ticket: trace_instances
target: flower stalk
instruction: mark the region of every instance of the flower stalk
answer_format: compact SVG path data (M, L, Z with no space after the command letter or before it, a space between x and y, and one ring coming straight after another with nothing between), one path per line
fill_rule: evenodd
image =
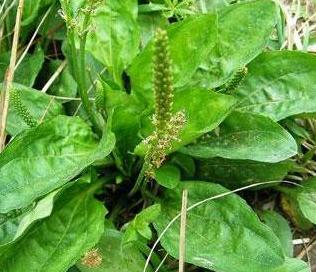
M86 74L86 56L85 52L87 36L90 30L91 18L95 12L97 5L101 1L95 1L91 0L87 2L86 6L82 8L74 15L70 8L70 5L67 1L62 5L63 11L61 15L64 19L66 21L68 38L68 51L71 56L70 61L70 70L78 85L78 91L82 101L83 107L93 126L93 127L98 134L102 134L102 128L101 123L98 116L94 110L93 111L93 106L89 99L88 92ZM79 42L79 48L77 51L76 44L76 40L80 41Z
M155 100L155 112L152 121L154 126L154 130L153 134L143 141L148 146L143 166L134 187L130 193L131 196L136 192L141 185L144 179L153 179L155 175L155 171L162 165L165 160L167 155L175 141L179 141L178 137L181 130L185 123L185 114L182 110L174 114L172 110L173 109L174 89L173 83L172 64L170 56L168 36L166 30L158 29L155 34L154 43L153 66L153 88Z

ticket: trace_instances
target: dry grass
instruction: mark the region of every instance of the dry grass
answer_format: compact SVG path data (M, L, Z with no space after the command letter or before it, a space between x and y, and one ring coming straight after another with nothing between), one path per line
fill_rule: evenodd
M184 272L185 262L185 248L186 234L187 208L188 196L188 192L185 188L183 191L182 198L182 204L180 225L179 252L179 272Z
M1 115L0 126L0 153L4 149L5 145L6 137L6 132L5 130L6 126L10 95L10 91L14 77L14 73L16 65L19 37L21 26L21 22L24 4L24 0L20 0L18 6L15 26L14 30L14 34L11 53L10 62L9 66L6 72L3 88L3 92L1 93L0 110Z

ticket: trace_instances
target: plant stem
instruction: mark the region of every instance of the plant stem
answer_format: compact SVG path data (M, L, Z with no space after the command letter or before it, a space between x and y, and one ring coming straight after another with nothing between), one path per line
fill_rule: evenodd
M86 33L80 38L79 59L78 63L77 56L77 50L75 44L75 38L74 31L70 29L69 34L69 42L71 58L71 66L72 73L77 81L79 94L81 98L84 109L88 116L96 132L100 135L102 132L101 126L99 122L95 112L93 111L92 106L89 100L87 89L85 67L86 67L85 52L86 39L87 35Z
M144 188L142 188L141 191L143 196L150 199L151 200L155 202L159 202L160 198L159 200L159 197L158 197L149 191Z
M158 267L160 264L160 268L162 268L158 271L164 272L168 271L170 270L165 270L167 269L163 266L162 265L161 261L160 256L155 253L152 256L151 263L152 263L154 267ZM137 240L135 243L139 250L146 256L150 253L150 248L148 248L148 246L141 242ZM157 271L159 270L155 270Z
M86 77L86 73L85 68L86 66L85 49L87 37L87 31L86 29L88 26L90 16L88 15L86 15L84 19L83 28L83 32L80 37L79 57L80 68L79 71L79 76L82 81L82 87L86 90L87 90Z
M145 162L142 167L137 179L134 185L134 186L130 192L129 192L128 196L131 197L138 191L142 184L145 178L145 174L148 168L148 164Z
M77 72L78 66L77 58L76 54L77 56L76 51L77 51L75 45L75 35L73 30L69 30L68 35L68 40L70 52L69 52L71 56L71 60L69 62L71 71L73 75L77 82L76 70ZM79 86L79 79L77 83Z
M120 198L118 202L114 207L111 212L108 218L113 222L115 221L115 220L118 216L124 209L123 207L123 203L125 203L123 198Z
M279 45L279 46L281 49L284 43L284 25L282 12L280 8L279 8L277 16L277 22L276 27L278 39Z
M122 160L121 159L118 154L118 150L119 149L115 148L114 149L112 152L115 164L117 168L121 171L123 175L128 176L128 173L125 171Z

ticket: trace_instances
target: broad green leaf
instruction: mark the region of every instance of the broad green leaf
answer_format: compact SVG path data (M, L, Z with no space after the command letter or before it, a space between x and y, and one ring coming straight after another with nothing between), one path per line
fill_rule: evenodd
M18 211L12 212L12 215L9 214L0 216L0 247L1 247L9 243L11 243L21 236L29 226L38 220L47 217L51 214L53 207L53 203L56 196L59 191L60 190L56 190L48 195L42 199L38 201L35 206L30 208L25 212L20 215Z
M300 125L298 121L297 123L294 116L292 120L292 118L288 118L282 121L281 123L295 138L299 140L303 139L305 140L310 139L312 138L311 133L312 132L308 131L308 128Z
M97 10L96 14L92 19L92 23L95 27L95 31L90 33L87 42L87 50L91 52L97 59L107 66L114 79L117 84L122 85L121 76L124 69L130 64L132 60L137 54L140 40L137 19L137 9L138 5L137 0L129 0L121 1L113 0L103 1L103 3Z
M149 225L159 216L161 212L161 208L159 204L155 204L155 205L150 206L143 210L135 216L135 217L127 226L125 232L123 236L123 245L126 245L135 242L139 240L139 236L146 239L146 240L150 240L152 237L152 233L151 229Z
M145 259L143 255L136 246L132 245L128 247L121 247L122 239L122 233L114 229L106 228L104 233L101 239L97 245L98 251L102 258L102 262L99 266L95 267L91 267L85 266L80 263L77 264L77 266L81 272L138 272L142 271L145 265ZM150 269L147 271L151 271Z
M303 261L298 259L292 258L286 258L285 261L284 265L273 270L273 272L311 272L311 271L307 264Z
M162 186L171 189L175 188L179 183L180 182L181 174L180 170L175 166L171 164L166 164L156 170L155 175L155 180Z
M287 220L279 214L273 211L264 211L260 216L260 217L264 222L267 226L269 226L279 239L281 243L284 252L287 257L293 257L293 246L292 239L293 241L293 236L291 232L291 229Z
M262 52L268 41L270 35L276 23L276 6L274 2L269 0L258 0L254 1L246 1L242 3L229 6L218 11L218 33L215 38L213 34L211 39L216 40L216 46L204 61L197 72L194 77L194 81L199 83L200 86L208 88L218 87L227 81L233 74L237 70L245 65Z
M23 208L29 205L38 198L63 185L77 175L88 166L97 160L105 158L113 149L115 142L115 138L112 132L108 128L99 145L89 126L83 122L80 118L63 116L59 116L34 128L27 130L23 133L17 136L9 146L1 153L0 160L0 213L5 213L11 210Z
M219 125L231 111L236 101L232 96L220 94L204 89L185 89L175 93L173 108L174 112L184 111L186 118L186 123L180 132L179 139L181 141L174 142L171 152L182 146L190 143L207 132L211 131ZM142 143L136 147L136 154L144 155L147 147L147 146ZM146 132L146 136L153 132L153 128L150 119L151 115L147 117L147 121L150 122L150 128Z
M200 142L181 149L182 152L199 158L205 158L220 157L230 159L234 159L251 160L272 163L279 162L287 159L293 156L297 153L297 146L295 141L289 133L278 124L266 117L260 115L247 113L233 112L221 125L216 135L206 135Z
M241 101L237 108L241 111L253 112L265 115L276 121L280 120L292 115L303 113L311 113L316 112L316 57L310 54L292 51L265 52L248 65L248 74L241 85L235 93L235 96L241 99Z
M27 54L21 63L16 70L14 76L14 82L30 87L33 86L36 78L41 69L44 62L44 53L42 49L38 46L33 54ZM6 71L9 65L10 60L11 52L7 52L0 55L0 81L3 81L5 76Z
M184 86L189 82L191 77L203 60L207 54L215 45L216 25L216 15L208 14L188 18L180 22L172 24L167 28L170 46L170 53L173 64L174 82L176 87L180 87ZM145 49L136 57L128 71L131 80L133 91L139 96L144 98L148 101L152 101L153 97L152 88L152 70L153 48L153 43L152 41L147 44Z
M61 272L65 271L69 268L87 251L97 243L104 230L104 223L105 209L103 204L94 199L93 195L95 188L87 185L82 186L73 186L62 194L54 206L52 215L33 226L23 238L8 248L0 258L0 266L3 271L10 272L20 272L25 270L43 272Z
M221 272L229 272L233 271L238 272L252 271L261 272L272 272L273 269L283 264L284 258L281 246L277 238L269 227L260 222L257 216L246 203L243 199L236 195L230 195L207 202L187 212L186 237L186 262L191 263L204 268ZM182 189L188 189L188 207L207 198L228 192L225 188L219 185L205 182L193 181L183 183L174 190L167 190L161 201L162 213L155 222L154 225L160 235L166 226L181 210ZM163 247L173 258L178 258L179 254L178 250L179 240L180 220L177 220L164 235L161 241Z
M247 160L233 160L221 158L217 158L203 159L197 161L197 176L199 179L212 181L220 183L226 187L231 188L238 188L258 182L273 181L282 180L287 174L293 166L292 162L288 160L277 163L269 163Z
M172 146L174 150L183 145L190 143L198 137L210 131L211 131L219 125L231 111L236 102L232 96L218 94L204 89L186 89L175 94L174 103L173 107L175 112L184 110L186 118L186 123L179 136L181 143L176 143Z
M13 88L20 92L21 101L27 108L32 116L39 122L46 121L60 114L63 114L64 112L62 105L52 96L47 95L36 90L18 84L14 84ZM13 105L9 106L9 111L6 130L10 135L14 136L26 129L30 127L26 124L23 120L20 115L16 111Z

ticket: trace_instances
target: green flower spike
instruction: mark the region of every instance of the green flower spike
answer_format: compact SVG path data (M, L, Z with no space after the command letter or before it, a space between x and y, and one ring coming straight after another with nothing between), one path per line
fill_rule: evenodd
M98 81L96 85L95 99L95 103L96 109L100 112L104 111L105 105L105 91L101 83L101 82Z
M158 131L163 133L167 125L171 118L172 113L171 113L173 97L173 76L171 70L171 63L169 49L167 32L163 30L158 29L155 36L154 45L153 73L153 87L155 98L155 125Z
M178 136L180 131L184 125L185 121L185 115L182 111L175 114L172 113L173 97L173 93L174 89L173 84L172 66L170 56L167 31L161 29L157 29L154 41L153 75L153 87L155 98L155 113L153 117L153 122L155 129L154 133L144 141L149 145L148 151L145 158L145 163L148 167L147 168L146 175L150 177L154 177L154 171L160 167L165 159L167 153L170 149L173 142L178 140Z
M13 106L17 113L29 127L36 127L38 124L34 117L31 115L29 111L23 103L21 99L21 97L19 91L15 90L11 90L10 97L11 102Z
M245 78L248 72L247 66L243 68L239 69L234 76L230 82L226 84L224 88L223 87L223 92L228 93L230 93L237 89L241 84Z

